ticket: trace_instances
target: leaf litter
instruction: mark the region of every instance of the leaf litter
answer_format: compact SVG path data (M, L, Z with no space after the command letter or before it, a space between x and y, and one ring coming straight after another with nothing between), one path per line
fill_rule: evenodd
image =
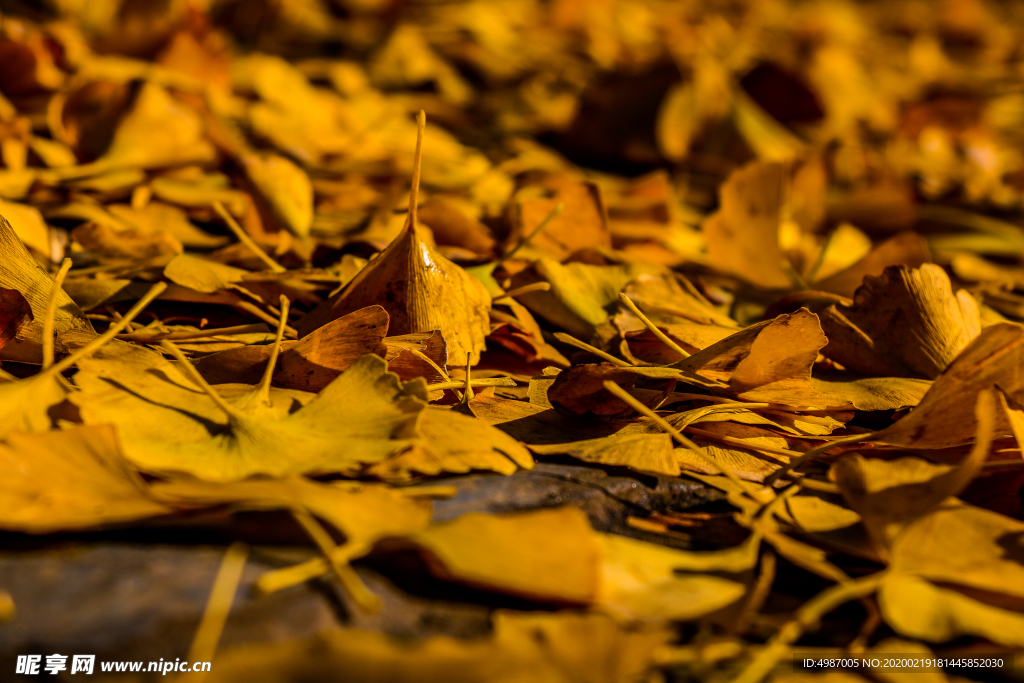
M781 681L812 676L790 669L793 653L1003 653L1024 648L1024 463L1022 159L1018 11L981 0L950 2L932 12L908 3L739 3L727 11L707 3L610 2L260 3L264 24L241 21L240 2L174 3L144 11L116 0L0 17L0 118L0 491L0 527L13 538L174 527L189 535L209 516L277 511L292 520L291 544L317 552L261 575L254 587L269 595L315 579L337 584L352 608L366 615L391 609L370 576L383 566L436 584L489 611L489 630L465 638L432 631L413 641L348 626L269 644L218 647L250 549L229 546L188 656L216 660L209 680ZM598 512L559 497L522 507L496 498L452 518L434 518L433 501L460 496L467 486L567 471L626 478L647 497L628 499L628 513ZM657 499L655 492L675 485L699 486L718 503ZM18 619L16 600L0 589L0 620ZM824 677L860 680L865 671L833 672Z

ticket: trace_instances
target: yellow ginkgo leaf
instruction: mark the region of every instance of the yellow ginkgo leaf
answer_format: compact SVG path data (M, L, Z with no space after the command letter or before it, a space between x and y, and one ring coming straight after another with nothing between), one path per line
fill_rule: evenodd
M448 347L449 362L457 367L478 362L489 327L490 295L479 281L441 255L422 238L416 220L416 207L419 178L420 148L425 117L421 113L409 217L403 230L387 248L364 268L338 293L308 314L299 324L298 331L303 336L335 319L360 308L376 304L383 306L390 316L390 331L396 335L441 330Z
M412 642L369 631L341 629L327 631L307 639L237 646L218 654L219 669L210 673L210 683L234 683L291 680L322 680L326 678L343 683L476 683L483 680L495 683L564 683L575 680L611 683L641 680L654 669L655 652L670 640L672 631L660 623L627 628L598 613L557 612L552 614L498 610L493 614L494 634L486 637L466 640L441 635Z
M155 499L148 491L142 479L121 454L114 428L110 426L78 426L70 429L37 434L10 433L0 448L0 492L7 503L0 515L0 526L6 530L39 533L87 528L133 521L170 513L175 508Z
M217 157L213 144L205 137L201 117L183 102L173 97L166 89L152 82L146 82L141 88L131 109L121 121L105 154L95 162L81 166L63 168L49 172L64 178L84 177L112 170L131 169L147 169L212 161Z
M674 457L671 438L666 434L623 434L613 436L556 444L531 446L532 451L541 455L568 455L579 460L609 466L620 466L643 472L649 472L671 476L678 476L680 472L679 465Z
M981 331L978 303L964 290L953 293L946 272L934 264L925 264L916 270L896 265L886 269L881 277L868 277L857 291L852 306L833 305L821 314L821 325L829 341L823 353L852 371L868 375L935 379L946 367Z
M533 458L524 446L503 432L481 420L455 411L431 407L423 411L417 428L425 441L402 454L391 457L368 468L365 474L389 481L408 481L416 475L434 476L445 473L458 474L478 470L510 474L521 468L530 470L533 466Z
M418 442L416 423L425 401L406 394L396 376L387 372L384 360L372 355L362 357L309 402L291 413L287 393L271 399L270 381L277 358L271 357L259 387L245 387L230 401L209 385L174 347L164 342L168 351L176 354L188 377L194 404L186 408L161 404L162 394L174 388L160 389L163 372L152 372L149 390L156 396L147 400L119 387L116 378L95 381L93 390L75 395L87 423L115 423L119 428L126 456L143 469L165 472L185 472L207 481L234 481L260 474L280 476L299 473L358 472L364 464L376 463ZM203 412L217 411L220 419L211 423L201 417Z
M41 356L43 322L46 316L46 310L53 286L53 280L34 260L8 222L0 214L0 287L16 290L22 294L31 307L33 320L22 327L17 336L0 351L0 358L25 362L39 363ZM67 294L62 290L57 292L53 320L53 332L59 335L71 329L80 329L91 333L93 329L83 313Z
M300 236L308 236L313 220L313 187L306 173L289 159L275 154L253 154L242 155L240 161L248 177L274 214L290 232Z
M905 636L936 643L943 643L965 635L981 636L995 643L1024 648L1024 616L1020 612L1002 609L974 599L956 591L939 587L913 574L894 572L886 576L881 583L878 596L879 607L887 623L895 630Z
M723 607L740 598L746 590L742 582L706 574L711 572L742 573L755 565L760 538L756 535L739 547L719 552L687 552L593 531L584 513L575 507L560 508L495 516L474 513L433 526L406 539L424 551L433 572L441 578L551 603L592 605L627 621L660 618L693 619Z

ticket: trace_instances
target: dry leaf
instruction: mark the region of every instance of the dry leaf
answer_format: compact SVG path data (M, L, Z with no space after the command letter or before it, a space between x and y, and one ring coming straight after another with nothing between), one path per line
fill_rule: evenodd
M579 460L609 466L622 466L641 472L648 472L677 477L680 473L679 465L674 457L671 438L665 434L622 434L613 436L549 445L532 445L530 450L540 455L568 455Z
M981 331L978 305L970 294L962 289L954 295L945 272L936 265L924 264L918 269L890 266L879 279L869 276L855 294L853 306L832 306L821 315L822 326L829 341L823 353L850 370L868 375L910 377L935 379L946 367Z
M416 422L424 402L404 394L397 377L386 372L384 360L368 354L355 363L311 400L292 412L292 395L284 393L271 394L267 374L261 387L237 387L229 398L167 367L167 362L154 364L129 378L111 361L85 364L78 381L83 390L72 397L87 424L115 423L127 457L144 470L167 472L186 472L207 481L235 481L259 474L281 475L310 472L357 472L363 465L380 461L413 445L417 440Z
M42 328L46 307L53 284L52 280L30 255L6 220L0 215L0 287L19 291L28 302L31 308L33 320L22 327L18 335L0 351L0 358L38 363L41 358ZM56 308L54 318L54 332L59 335L72 329L79 329L91 332L92 327L76 304L62 291L57 294Z
M391 319L390 330L399 335L440 330L448 346L449 362L455 366L477 363L488 331L488 312L490 308L490 297L481 283L463 270L442 256L421 237L415 217L415 209L419 177L419 151L423 133L417 144L417 168L414 173L413 190L410 196L410 215L401 233L382 253L358 273L345 288L308 314L299 325L299 334L304 335L347 313L374 304L383 305Z
M4 474L0 479L4 497L11 503L0 517L0 524L5 530L38 533L90 528L133 521L170 513L175 509L158 501L147 489L141 478L123 457L113 426L78 426L71 429L38 434L9 433L0 451Z

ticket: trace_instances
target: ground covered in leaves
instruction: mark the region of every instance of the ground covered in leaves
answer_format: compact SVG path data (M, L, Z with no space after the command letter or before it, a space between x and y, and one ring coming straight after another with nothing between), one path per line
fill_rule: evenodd
M1024 13L1019 5L968 0L863 2L590 0L245 0L53 0L47 4L0 0L0 663L6 680L20 655L97 654L98 660L212 660L208 681L807 681L824 675L832 683L1021 679L1024 659L998 672L931 667L926 674L852 667L824 674L795 670L793 655L1003 655L1024 649L1024 117Z

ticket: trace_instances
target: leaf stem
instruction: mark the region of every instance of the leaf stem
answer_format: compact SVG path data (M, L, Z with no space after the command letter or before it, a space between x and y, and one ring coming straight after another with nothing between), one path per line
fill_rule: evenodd
M256 243L241 227L226 209L220 201L215 201L212 205L213 209L224 221L232 232L235 234L236 238L252 251L271 271L281 273L287 270L274 260L261 248Z
M422 145L425 129L426 119L425 112L421 109L418 113L416 118L417 124L417 136L413 161L413 172L409 200L409 226L415 228L417 221L418 195L421 176L422 150Z
M214 655L238 588L248 555L248 547L237 541L229 547L221 562L201 621L193 639L187 658L192 661L212 661Z
M636 367L625 361L615 357L597 348L579 340L565 333L557 332L554 334L555 338L562 342L591 353L618 367L629 368Z
M329 534L313 515L303 508L293 508L291 511L293 516L301 525L323 554L324 558L343 586L359 607L370 613L378 613L381 608L381 599L370 591L350 566L346 563L339 561L337 550L338 548Z
M753 498L759 502L762 502L760 494L754 494L746 484L731 470L724 468L709 457L701 448L663 418L642 403L614 382L604 381L604 388L638 412L653 420L661 428L668 433L679 443L691 451L710 467L718 471L742 490L747 492Z
M48 368L46 372L60 373L72 366L84 357L90 354L117 336L147 305L167 288L166 283L158 282L126 312L123 318L112 325L103 333L72 354L67 356Z
M842 444L868 440L871 434L856 434L830 441L815 447L804 453L798 457L793 459L787 464L767 477L764 482L766 486L770 486L781 477L805 463L817 457L826 451L834 447Z
M496 268L506 261L512 258L517 251L530 242L543 230L547 227L550 222L564 210L564 202L559 202L552 210L537 226L529 235L522 239L508 252L494 262L494 267Z
M54 362L54 334L56 307L58 297L62 290L63 283L72 265L71 258L64 258L54 280L48 300L43 321L42 342L42 369L48 369Z
M790 645L802 636L806 631L816 627L824 615L849 601L865 597L875 592L886 574L886 570L844 583L838 584L824 590L802 606L795 614L795 618L783 625L772 639L758 652L737 677L731 683L760 683L771 671L790 651Z
M679 354L684 358L689 358L691 355L663 332L653 323L647 317L624 292L618 295L620 299L641 321L654 335L671 349Z
M510 377L500 377L498 378L493 378L475 379L470 382L471 387L501 386L516 386L515 381ZM466 382L462 380L449 380L449 381L427 385L427 389L429 392L454 389L462 389L466 387Z
M159 345L180 363L185 374L205 392L211 399L226 415L230 421L236 421L242 417L241 413L225 401L202 376L195 367L174 344L168 341L164 341Z
M552 288L549 282L536 282L506 291L502 294L495 296L493 299L495 303L500 303L501 299L509 298L511 299L531 292L540 291L548 291Z
M265 405L271 405L270 394L270 388L273 375L280 352L283 337L287 321L290 305L290 301L284 294L280 294L280 317L276 335L271 354L259 387L259 395Z

